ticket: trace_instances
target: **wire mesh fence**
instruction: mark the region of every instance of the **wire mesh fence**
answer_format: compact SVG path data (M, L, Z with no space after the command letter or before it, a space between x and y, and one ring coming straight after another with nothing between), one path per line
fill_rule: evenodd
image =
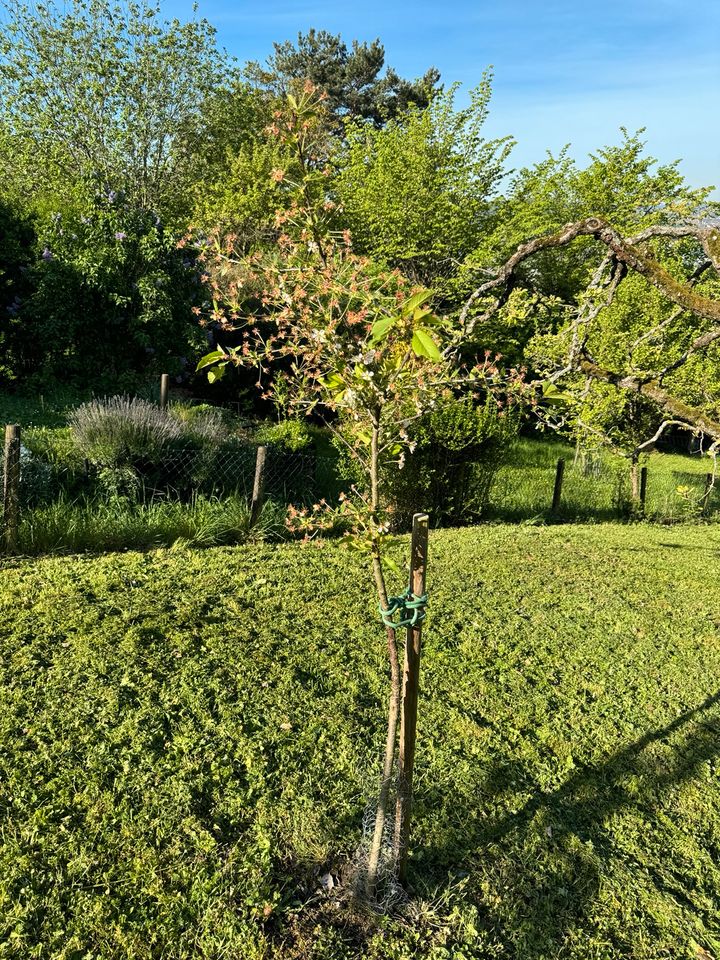
M218 542L239 542L259 518L263 501L276 507L276 518L282 518L288 506L310 506L324 499L332 505L357 477L349 478L341 457L319 453L313 446L296 451L277 446L260 447L246 438L233 437L217 442L175 442L152 454L118 456L111 462L76 458L59 463L23 446L17 429L8 427L2 458L3 474L2 547L8 552L40 552L44 549L82 549L93 542L92 524L110 523L111 504L115 512L116 533L108 541L115 546L173 542L174 531L193 540L192 530L220 530ZM407 511L428 510L436 524L455 525L486 520L508 522L596 522L645 518L652 521L673 522L720 519L719 487L698 461L698 470L647 468L641 483L633 485L628 461L585 455L561 461L547 457L542 462L512 461L499 465L469 462L458 463L438 455L427 477L413 477L412 471L387 486L399 528ZM225 521L211 520L197 506L208 503L237 517L233 534ZM152 522L164 532L154 540L137 532ZM90 532L84 538L76 533L79 527ZM259 450L263 451L261 472Z
M567 459L564 464L558 502L552 503L558 474L558 461L532 465L511 464L500 467L492 483L486 515L490 519L520 522L535 518L574 521L611 521L644 518L648 520L668 523L720 518L720 496L712 475L703 471L686 471L655 467L646 467L643 481L642 468L638 467L635 495L633 489L631 466L625 459L588 458Z

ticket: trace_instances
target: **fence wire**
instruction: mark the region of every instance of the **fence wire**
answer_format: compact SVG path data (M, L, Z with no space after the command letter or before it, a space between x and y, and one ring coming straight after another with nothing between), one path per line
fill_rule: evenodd
M587 455L566 460L559 499L552 505L557 476L557 462L549 458L543 463L508 462L496 469L491 463L457 462L438 456L428 474L414 475L411 470L388 487L399 530L417 509L428 510L437 525L455 525L486 520L517 522L628 520L642 516L652 521L673 522L720 519L720 488L707 473L651 466L646 476L644 505L633 498L629 462ZM140 506L159 503L194 504L201 498L222 502L233 498L252 502L259 448L244 438L219 442L174 444L153 455L119 457L111 464L78 460L59 464L23 447L20 451L19 503L23 520L30 519L35 511L60 502L82 504L86 512L119 501ZM321 455L311 448L295 452L270 444L266 449L263 480L264 498L280 506L309 506L323 500L333 504L352 482L344 472L341 457ZM7 516L2 524L7 534Z
M664 469L650 465L646 474L644 503L634 498L630 464L624 460L614 461L598 457L568 459L565 464L559 503L553 512L553 494L557 473L557 462L532 465L510 464L500 467L493 481L486 514L491 519L519 522L550 517L572 521L608 521L629 519L640 516L659 522L685 522L702 519L717 519L720 514L720 497L718 487L707 473ZM638 491L639 495L640 474L638 470Z
M226 444L216 446L170 449L155 457L130 458L108 465L83 461L71 468L58 467L24 451L21 460L20 500L26 509L63 496L75 499L119 497L142 503L164 500L187 502L199 496L223 499L232 496L251 498L257 469L258 447L246 444ZM318 455L313 452L293 452L267 447L264 460L263 483L265 497L286 504L307 504L339 494L340 488L336 458Z

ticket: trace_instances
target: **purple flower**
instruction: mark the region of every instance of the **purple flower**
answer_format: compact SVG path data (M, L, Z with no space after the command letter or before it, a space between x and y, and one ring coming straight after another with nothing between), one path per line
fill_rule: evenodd
M48 247L45 247L42 253L42 259L46 261L50 261L54 259L53 255L51 251Z
M126 233L120 231L115 233L115 239L121 241L125 239L126 237Z

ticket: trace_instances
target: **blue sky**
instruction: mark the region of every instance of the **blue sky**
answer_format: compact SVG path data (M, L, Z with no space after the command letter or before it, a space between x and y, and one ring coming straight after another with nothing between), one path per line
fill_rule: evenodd
M345 40L371 40L379 36L386 48L387 61L405 76L420 76L430 64L438 67L446 84L459 80L466 89L478 82L483 70L492 63L495 75L493 103L486 131L493 137L510 133L519 141L512 159L516 167L532 163L569 142L578 159L608 142L617 142L621 124L632 130L645 126L649 151L663 161L682 159L681 169L692 185L720 184L720 0L697 0L693 4L672 0L529 0L471 0L400 2L373 0L346 4L341 2L276 0L265 6L254 0L199 0L199 12L217 26L221 43L240 60L267 58L274 40L294 39L298 32L314 27L342 34ZM167 0L165 10L175 16L191 16L191 0Z

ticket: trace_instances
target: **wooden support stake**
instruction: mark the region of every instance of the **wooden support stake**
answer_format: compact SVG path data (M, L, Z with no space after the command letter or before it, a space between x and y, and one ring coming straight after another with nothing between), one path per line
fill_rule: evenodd
M398 771L398 785L394 845L398 879L403 885L406 880L411 824L412 785L416 743L422 628L422 620L415 627L408 627L405 650L402 692L400 737ZM426 577L429 519L427 514L418 513L413 517L409 587L415 596L422 596L426 590Z
M564 458L559 458L557 463L552 502L552 513L558 513L560 508L565 466L565 462Z
M169 382L169 374L162 374L160 381L160 399L159 404L161 409L166 409L168 404Z
M646 503L648 469L646 465L641 468L640 479L640 492L639 496L641 513L644 515L645 511Z
M256 465L251 506L250 525L254 526L260 515L264 500L265 473L266 455L267 447L262 445L257 448Z
M9 552L14 552L17 546L20 508L20 453L21 449L19 425L7 425L5 431L3 485L3 539L5 549Z

